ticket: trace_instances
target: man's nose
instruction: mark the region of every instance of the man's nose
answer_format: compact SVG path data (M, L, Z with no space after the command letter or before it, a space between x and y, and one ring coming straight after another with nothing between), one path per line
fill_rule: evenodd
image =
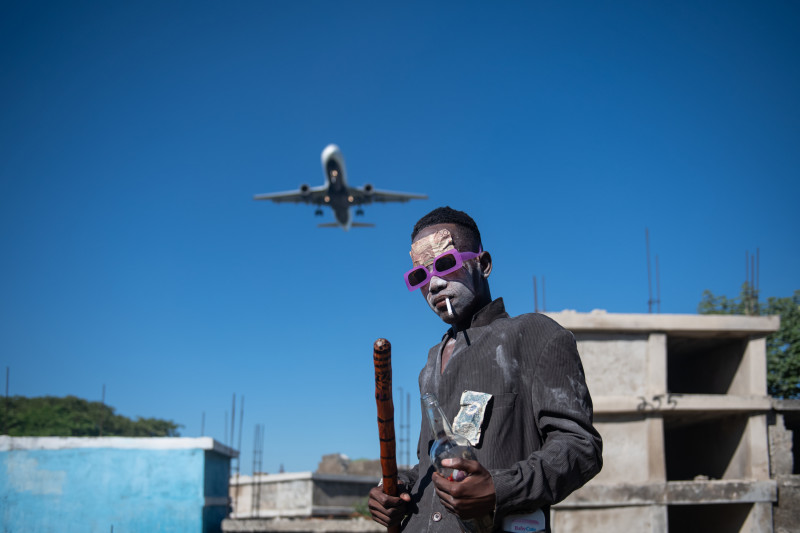
M446 287L447 283L445 280L435 275L433 275L430 280L429 285L429 290L434 293L438 292Z

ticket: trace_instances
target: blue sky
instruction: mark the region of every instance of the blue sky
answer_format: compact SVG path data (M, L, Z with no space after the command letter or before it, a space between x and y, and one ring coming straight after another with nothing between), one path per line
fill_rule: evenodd
M0 8L0 362L11 371L11 395L69 395L99 400L105 384L107 402L123 415L166 418L183 424L182 436L199 436L204 412L206 434L226 442L225 419L233 394L245 397L242 472L251 471L254 424L266 425L263 470L313 471L323 453L378 457L371 348L381 336L393 343L394 385L412 393L412 443L418 432L417 376L428 350L445 330L417 293L409 294L400 277L409 267L409 233L416 219L440 204L467 211L476 219L495 262L490 284L512 315L534 310L532 276L546 277L546 309L647 313L645 228L649 228L653 261L659 256L662 313L694 313L704 289L734 297L745 279L745 253L759 250L761 296L787 296L800 287L797 204L800 170L800 9L794 2L440 2L4 2ZM317 229L312 207L255 202L251 195L322 183L319 153L330 142L343 148L350 184L429 194L430 200L365 208L373 229Z

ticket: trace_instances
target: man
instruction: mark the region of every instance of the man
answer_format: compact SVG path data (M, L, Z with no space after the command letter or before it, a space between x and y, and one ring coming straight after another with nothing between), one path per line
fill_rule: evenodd
M543 314L527 314L511 318L505 311L502 298L491 299L488 281L492 268L492 257L483 249L477 225L468 214L445 207L436 209L418 221L413 231L411 256L414 268L405 275L408 290L419 290L434 313L450 326L440 343L430 349L427 362L419 377L420 394L435 393L455 430L471 440L478 460L450 459L443 464L468 473L463 481L451 481L434 472L428 452L433 441L430 426L423 420L417 454L420 464L400 474L400 497L389 497L378 486L370 491L369 504L374 521L386 526L400 524L408 532L459 532L457 516L466 519L492 515L494 531L537 530L550 532L549 508L595 476L602 466L602 440L592 425L592 404L573 335Z

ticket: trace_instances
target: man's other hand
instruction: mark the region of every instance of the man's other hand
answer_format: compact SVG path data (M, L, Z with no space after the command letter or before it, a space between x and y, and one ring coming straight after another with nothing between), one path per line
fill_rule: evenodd
M437 473L433 474L432 479L436 489L436 493L447 510L464 519L480 517L494 512L496 499L496 494L493 480L489 472L477 461L457 458L443 460L442 465L448 468L452 468L466 472L467 477L461 481L451 481Z
M398 482L399 497L390 496L384 493L381 486L375 487L370 490L368 504L370 512L374 521L388 528L394 525L399 525L406 514L407 510L407 505L411 499L404 484Z

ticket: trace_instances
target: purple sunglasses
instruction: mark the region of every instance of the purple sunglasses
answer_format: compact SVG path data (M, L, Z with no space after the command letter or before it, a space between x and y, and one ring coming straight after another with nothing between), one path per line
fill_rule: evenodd
M433 274L440 277L451 273L461 268L464 262L477 257L482 251L482 247L479 246L478 252L460 252L455 249L449 250L436 257L433 262L431 271L422 265L413 268L404 274L405 282L409 291L413 291L428 284Z

